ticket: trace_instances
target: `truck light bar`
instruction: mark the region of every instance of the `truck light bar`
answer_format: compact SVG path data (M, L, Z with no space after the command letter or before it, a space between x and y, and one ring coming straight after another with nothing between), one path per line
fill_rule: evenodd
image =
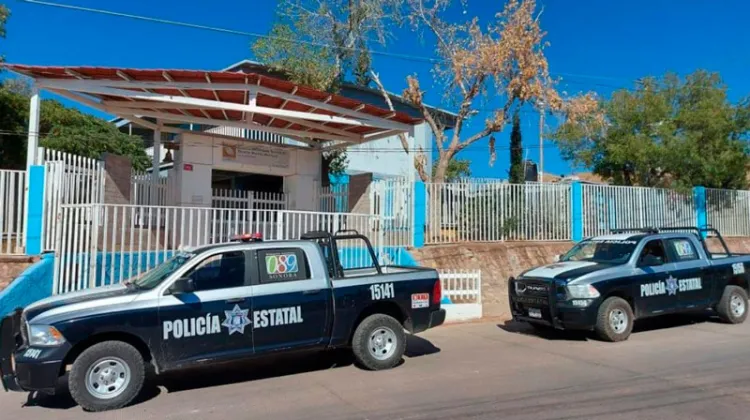
M231 241L236 242L260 242L264 239L262 239L262 235L259 231L255 233L249 234L245 234L237 235L231 238Z

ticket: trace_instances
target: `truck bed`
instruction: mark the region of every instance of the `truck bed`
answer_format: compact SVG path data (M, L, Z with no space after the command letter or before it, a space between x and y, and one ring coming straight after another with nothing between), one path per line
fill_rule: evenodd
M352 269L344 270L344 279L359 278L364 277L384 275L395 274L402 274L418 272L429 272L434 270L430 268L420 267L411 267L390 265L392 266L381 266L381 273L378 272L376 267L372 267Z

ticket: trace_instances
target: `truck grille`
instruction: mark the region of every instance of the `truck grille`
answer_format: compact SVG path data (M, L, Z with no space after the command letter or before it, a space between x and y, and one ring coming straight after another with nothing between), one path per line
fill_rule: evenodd
M549 285L546 283L538 281L530 281L518 280L515 287L516 295L521 296L545 297L549 296Z

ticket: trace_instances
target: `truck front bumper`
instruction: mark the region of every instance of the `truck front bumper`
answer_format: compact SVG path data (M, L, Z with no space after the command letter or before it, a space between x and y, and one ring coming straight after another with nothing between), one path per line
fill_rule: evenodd
M509 278L509 302L513 320L549 326L557 329L578 330L591 330L595 327L598 310L598 299L582 300L573 301L586 304L577 307L572 301L558 300L557 291L553 282L545 282L548 291L530 296L517 294L515 286L516 279ZM543 283L538 280L530 280L538 285Z
M25 346L21 332L21 312L17 311L0 321L0 380L5 391L41 391L49 393L54 391L63 361L59 356L67 351L69 344L56 348L30 349Z

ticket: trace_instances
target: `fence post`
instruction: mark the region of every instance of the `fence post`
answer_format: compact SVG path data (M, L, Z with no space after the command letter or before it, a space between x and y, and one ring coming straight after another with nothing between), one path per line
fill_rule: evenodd
M425 243L426 207L426 188L425 183L421 181L414 182L414 206L413 229L412 228L413 236L413 245L415 248L419 248L423 247Z
M696 219L697 227L702 228L707 227L708 223L707 217L706 198L706 192L705 187L701 186L697 186L693 188L693 195L696 215Z
M578 242L582 240L584 235L583 214L583 191L582 184L577 181L573 181L571 187L571 194L572 226L571 238L574 242Z
M44 199L45 177L45 167L41 165L33 165L29 167L28 176L28 194L26 198L28 209L27 217L26 244L26 255L39 255L42 251L43 223Z

